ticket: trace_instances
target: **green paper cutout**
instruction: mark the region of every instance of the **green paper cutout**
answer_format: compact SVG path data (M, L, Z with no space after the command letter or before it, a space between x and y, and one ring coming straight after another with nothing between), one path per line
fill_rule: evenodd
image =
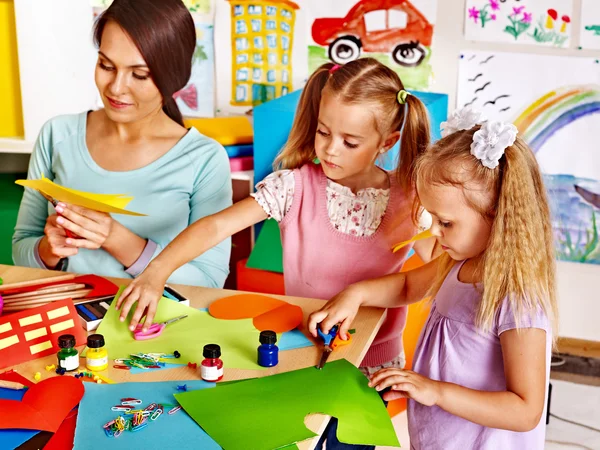
M120 323L119 316L120 312L115 307L118 298L124 288L121 288L97 330L104 337L109 358L114 359L125 358L134 353L172 353L176 350L181 353L181 358L172 361L184 364L190 362L199 364L204 358L202 354L204 344L215 343L220 345L224 366L230 368L266 370L257 364L257 348L259 344L259 331L253 326L252 319L222 320L214 318L206 311L201 311L164 298L159 302L154 322L162 322L183 315L188 315L188 317L168 325L160 336L149 340L135 340L132 333L128 328L131 317L135 308L133 308L125 321Z
M278 224L274 219L269 219L264 222L257 240L248 260L246 266L251 268L280 273L283 273L283 253L280 232Z
M352 364L343 359L327 363L322 371L313 367L223 386L219 385L214 389L175 394L175 398L190 416L222 447L229 450L253 448L267 450L280 448L316 436L303 424L306 414L320 413L337 417L339 421L337 436L341 442L366 445L400 446L385 405L375 389L368 387L368 379Z

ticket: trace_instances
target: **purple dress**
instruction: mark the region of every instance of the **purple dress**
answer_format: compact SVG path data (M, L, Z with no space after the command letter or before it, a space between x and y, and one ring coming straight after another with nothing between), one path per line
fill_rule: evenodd
M502 351L499 336L505 331L517 328L509 303L504 301L499 310L491 331L482 333L474 324L477 308L482 295L473 285L460 282L457 277L464 262L455 264L433 301L430 314L418 342L414 358L413 371L431 379L454 383L472 389L490 391L502 391L506 389ZM412 449L442 449L446 450L491 449L512 449L543 450L545 437L545 410L537 427L530 432L516 432L485 427L451 414L436 406L428 407L409 399L408 404L408 424ZM545 314L540 311L535 317L524 316L521 321L520 328L539 328L546 330L546 397L550 367L552 334L551 326Z

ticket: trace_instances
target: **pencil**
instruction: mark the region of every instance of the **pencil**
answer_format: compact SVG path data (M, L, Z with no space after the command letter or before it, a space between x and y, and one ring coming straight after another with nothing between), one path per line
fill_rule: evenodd
M26 386L20 383L16 382L1 380L0 381L0 388L2 388L14 390L19 390L24 389L28 386Z

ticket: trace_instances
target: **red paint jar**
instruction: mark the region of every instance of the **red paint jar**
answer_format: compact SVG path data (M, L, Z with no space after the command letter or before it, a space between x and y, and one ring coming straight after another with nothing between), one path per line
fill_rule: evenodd
M201 377L204 381L213 382L220 381L223 377L223 362L220 358L221 354L220 346L216 344L206 344L203 349L203 355L205 359L201 363Z

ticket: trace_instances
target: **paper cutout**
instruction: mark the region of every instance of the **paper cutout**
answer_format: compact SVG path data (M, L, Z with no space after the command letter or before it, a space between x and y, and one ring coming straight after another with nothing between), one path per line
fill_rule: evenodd
M11 400L0 400L0 429L26 429L56 432L69 413L80 401L84 394L84 389L81 381L73 377L64 376L62 377L52 377L44 380L28 388L21 401Z
M359 370L346 360L338 360L327 364L323 370L317 370L313 367L304 369L217 387L211 390L175 394L175 398L192 418L214 439L224 448L230 450L248 448L250 443L253 449L272 449L314 437L314 433L305 427L304 419L307 414L316 413L327 414L339 418L338 437L341 442L368 445L399 446L398 440L384 404L375 390L368 387L368 380ZM207 408L206 405L219 405L219 408Z
M432 237L432 234L431 229L428 229L424 231L420 233L419 233L410 239L399 243L395 244L392 249L393 253L395 253L407 245L408 245L419 240L426 239Z
M140 432L134 433L127 432L116 438L107 438L101 425L113 419L116 413L110 408L119 403L120 398L133 397L143 400L143 406L152 402L163 404L177 405L173 395L176 391L177 385L186 384L189 390L213 390L214 384L198 380L179 381L165 382L122 383L111 385L84 383L85 394L79 408L74 444L74 450L92 450L105 447L114 450L130 450L134 448L144 448L220 450L220 448L183 410L171 415L167 414L170 407L165 407L165 413Z
M0 430L0 448L5 449L13 449L28 441L37 434L40 432L38 431L15 429ZM27 390L16 390L0 388L0 400L10 400L21 401L26 391ZM2 377L6 374L0 374L0 379L5 379ZM11 371L14 375L16 372ZM13 382L17 380L9 380ZM25 379L26 382L29 381Z
M303 313L300 307L275 298L256 294L241 294L219 299L212 303L209 307L209 312L212 316L220 319L231 320L253 318L253 324L259 331L270 330L279 333L292 330L302 323Z
M158 304L155 322L160 322L182 315L189 315L186 319L170 324L160 336L150 340L136 341L128 328L133 309L124 322L120 322L119 317L120 311L115 310L116 300L112 303L96 332L104 335L108 353L111 359L125 358L132 354L141 352L168 353L178 350L182 355L177 362L186 364L190 362L200 363L204 359L202 353L204 344L217 343L221 346L222 358L227 368L264 369L256 363L256 349L259 344L259 332L252 324L251 320L228 321L216 319L209 314L164 298Z
M279 273L283 273L283 253L280 232L277 222L273 219L268 219L263 224L254 247L247 262L247 267L275 272Z
M63 334L71 334L75 336L76 345L84 345L86 341L86 334L79 324L75 307L70 299L65 299L42 306L7 315L0 316L0 326L8 323L11 324L11 330L0 334L0 368L6 367L49 355L58 351L58 337ZM34 339L27 339L26 334L27 333L42 328L47 329L47 334ZM49 315L58 310L67 307L69 316L61 316L54 319L49 319Z
M16 370L9 370L0 374L0 380L13 382L22 384L25 386L29 387L34 384L33 382L19 374Z
M77 420L78 410L72 410L69 414L62 422L59 428L43 448L45 450L59 450L72 449L73 447L76 424Z
M98 194L75 190L61 186L48 179L42 175L42 178L37 180L19 180L15 181L16 184L34 189L59 201L71 204L102 212L139 216L145 216L145 214L129 211L124 209L134 198L123 194Z

